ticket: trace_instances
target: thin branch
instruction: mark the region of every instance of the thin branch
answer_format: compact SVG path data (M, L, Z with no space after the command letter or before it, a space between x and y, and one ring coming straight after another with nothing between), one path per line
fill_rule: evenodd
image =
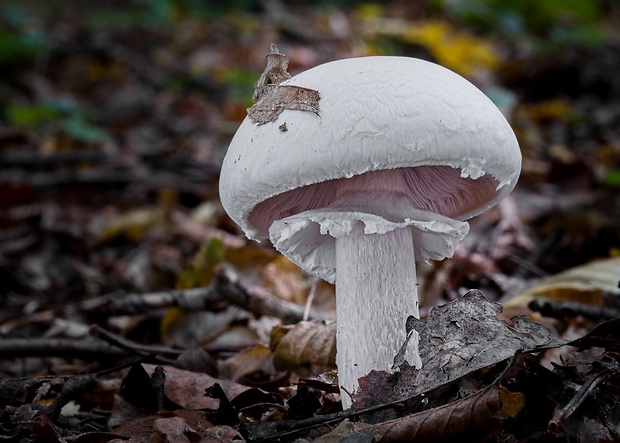
M304 318L304 307L299 305L279 298L259 286L250 286L240 281L238 275L229 267L221 267L216 274L216 279L210 286L181 290L175 290L141 294L133 293L115 293L84 302L81 308L87 311L95 311L110 310L118 314L135 314L158 308L177 307L187 311L206 310L211 310L230 304L240 307L252 313L257 317L268 315L282 319L286 323L294 323L300 321ZM308 314L310 319L321 319L320 315L312 311Z
M588 378L572 399L563 407L556 411L549 422L548 427L551 432L556 433L564 426L566 419L574 413L599 384L609 379L612 375L611 371L606 370L599 373L594 374Z
M91 328L91 333L97 337L100 338L111 345L117 347L130 353L145 356L152 354L175 356L182 354L183 350L175 349L168 347L149 345L141 345L104 329L97 325L93 325ZM158 359L166 362L167 363L174 363L170 360L160 356Z
M58 338L5 338L0 341L0 358L5 359L20 357L37 356L51 356L69 358L75 358L99 360L106 358L120 358L131 355L125 351L109 344L102 340L96 339L83 339L79 340Z

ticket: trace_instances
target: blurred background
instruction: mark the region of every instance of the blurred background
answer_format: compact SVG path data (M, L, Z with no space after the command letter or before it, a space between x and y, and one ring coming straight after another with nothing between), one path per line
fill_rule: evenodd
M263 70L270 42L289 57L291 75L334 59L368 55L404 55L434 61L466 77L488 95L504 113L517 134L523 154L523 173L517 189L505 203L472 221L472 230L453 259L420 267L424 310L478 287L491 299L504 301L518 311L532 314L531 300L543 293L548 298L589 304L614 291L614 271L606 271L605 282L580 293L583 281L523 296L523 291L544 279L596 259L620 257L620 4L612 0L396 0L384 2L247 0L211 1L190 0L72 1L19 0L2 2L0 9L0 281L0 330L6 336L64 335L67 322L98 323L140 341L174 344L205 343L215 349L235 349L266 340L277 319L256 318L243 309L219 305L211 312L187 313L177 308L154 309L138 314L88 311L84 302L106 296L208 286L222 265L232 268L246 284L303 307L312 291L314 311L324 318L333 318L333 288L302 273L267 245L249 244L219 206L217 187L219 168L229 142L251 103L253 84Z

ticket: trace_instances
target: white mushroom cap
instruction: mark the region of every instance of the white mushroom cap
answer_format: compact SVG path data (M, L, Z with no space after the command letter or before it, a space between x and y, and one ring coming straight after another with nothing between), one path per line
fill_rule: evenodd
M321 65L297 75L281 84L301 87L319 91L319 115L307 111L284 110L275 121L259 125L246 118L232 140L223 164L220 181L220 197L226 211L251 239L259 240L266 237L273 222L302 212L324 208L336 199L334 181L374 171L396 170L410 186L406 193L411 203L420 210L440 214L445 219L465 220L484 211L508 195L515 185L520 172L521 156L517 141L507 121L495 105L478 89L462 77L436 64L412 58L380 56L340 60ZM326 236L317 243L317 230L311 222L290 234L278 248L286 254L284 243L298 252L291 258L301 267L333 282L330 236ZM441 258L451 253L447 250L434 253L422 250L420 258ZM280 226L271 236L275 243L287 227ZM453 226L463 237L463 226ZM405 219L419 218L419 213Z

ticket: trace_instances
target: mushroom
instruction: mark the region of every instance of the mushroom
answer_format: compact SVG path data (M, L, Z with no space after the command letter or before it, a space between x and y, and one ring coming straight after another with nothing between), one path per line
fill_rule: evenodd
M439 260L452 256L455 246L470 230L466 220L490 208L511 192L520 174L521 154L515 135L501 112L480 90L454 72L430 62L407 57L377 56L339 60L321 65L272 85L273 96L262 106L277 113L262 121L251 114L242 122L229 147L223 163L220 180L220 199L229 216L254 240L270 239L275 248L304 270L336 285L337 365L344 409L351 406L350 394L358 388L358 378L373 370L391 371L395 357L406 338L405 322L409 315L419 316L415 261ZM416 337L410 341L404 355L411 365L421 366ZM296 99L300 92L284 88L297 88L315 93L318 103Z

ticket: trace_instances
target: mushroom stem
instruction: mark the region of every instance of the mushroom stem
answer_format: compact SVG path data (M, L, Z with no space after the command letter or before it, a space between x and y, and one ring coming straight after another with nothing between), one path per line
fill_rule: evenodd
M419 316L413 240L410 228L396 229L383 234L364 234L364 223L358 222L350 234L336 238L336 259L337 275L336 279L337 351L336 358L343 408L351 407L351 399L348 394L356 391L358 387L358 378L374 370L390 371L395 357L406 337L405 323L409 315ZM405 358L414 366L421 367L417 336L411 339Z

